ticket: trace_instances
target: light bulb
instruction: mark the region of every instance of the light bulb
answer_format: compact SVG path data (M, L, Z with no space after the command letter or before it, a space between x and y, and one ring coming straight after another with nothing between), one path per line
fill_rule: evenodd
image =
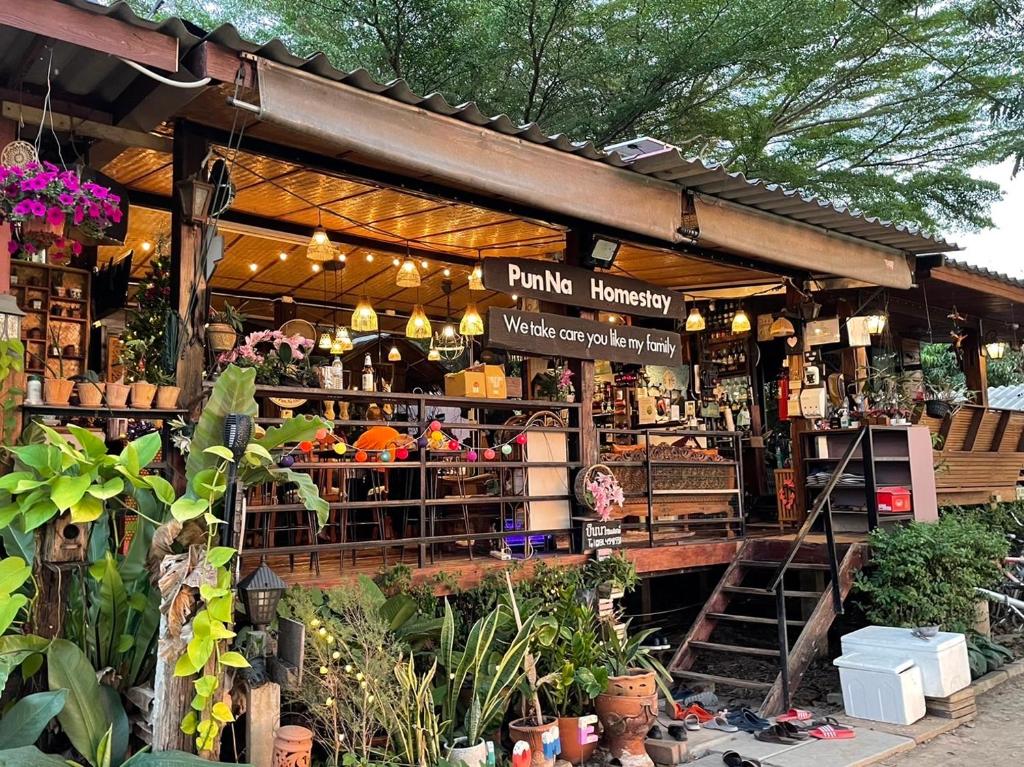
M253 262L254 263L250 263L248 267L250 271L254 273L258 271L258 266L257 264Z
M288 257L287 253L283 251L279 253L279 258L283 263L283 261L287 261Z
M698 332L704 330L706 326L705 320L702 315L698 307L694 306L691 309L686 321L685 328L687 332Z

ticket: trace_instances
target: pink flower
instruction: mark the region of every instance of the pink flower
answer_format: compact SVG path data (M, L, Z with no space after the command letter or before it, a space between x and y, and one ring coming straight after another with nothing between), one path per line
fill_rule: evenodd
M47 223L52 226L57 226L63 224L65 217L64 212L58 207L52 207L47 210L46 217Z
M101 212L100 208L94 205L87 206L87 211L90 218L97 219L101 216Z
M19 178L23 178L25 174L23 169L19 166L15 166L10 168L11 174Z
M20 217L24 217L32 215L32 201L28 200L22 200L16 204L13 209L13 214Z
M20 250L19 245L15 240L10 240L7 247L9 255L14 255Z
M30 200L29 202L31 210L31 213L34 217L41 218L46 215L47 209L45 204L36 200Z
M72 207L75 201L74 197L70 194L65 192L58 196L58 200L60 204L66 207Z
M84 220L85 216L85 212L83 206L77 206L73 213L73 224L77 226L82 224Z
M113 223L120 223L122 219L123 215L121 209L114 209L112 213L110 214L110 218Z

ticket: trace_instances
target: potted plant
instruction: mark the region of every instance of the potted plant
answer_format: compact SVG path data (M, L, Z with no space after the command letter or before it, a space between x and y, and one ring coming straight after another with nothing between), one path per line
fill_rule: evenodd
M622 487L609 467L603 464L594 464L581 471L577 476L574 485L574 489L577 500L580 504L593 511L601 521L608 521L616 506L621 509L624 503L624 493Z
M76 383L64 376L64 362L63 351L58 339L54 334L52 343L48 353L50 359L43 359L29 350L28 354L43 366L50 375L43 378L43 398L46 405L67 406ZM58 360L56 369L49 363L51 358Z
M314 386L318 384L317 372L311 364L311 353L314 347L314 341L298 335L287 336L280 331L261 330L249 333L240 346L220 355L217 362L224 365L231 364L244 368L256 368L256 383L266 385L280 385L285 382L295 385Z
M658 692L660 688L668 700L672 699L671 691L665 685L670 676L660 663L643 644L655 631L651 629L629 636L627 624L620 630L610 625L606 626L604 662L608 673L608 686L595 700L596 712L603 726L608 747L613 757L625 763L632 756L646 755L644 741L648 730L658 715Z
M164 370L161 366L156 366L149 371L148 380L152 383L157 385L156 400L156 407L160 409L176 409L181 390L176 384L175 374Z
M868 418L878 423L905 424L913 410L914 402L912 394L913 382L908 374L894 372L889 369L872 369L866 384L866 390L869 405Z
M930 381L926 383L926 390L925 409L927 416L935 418L943 418L956 408L973 401L975 393L967 389L965 385L948 380Z
M131 386L124 383L123 379L116 382L107 382L105 385L105 394L107 406L111 408L124 408L127 403L129 395L131 391Z
M217 353L227 352L234 348L238 335L242 333L246 317L237 311L232 305L225 303L221 311L212 313L207 328L207 338L211 349Z
M75 389L79 404L83 407L95 408L102 405L106 384L100 381L99 377L95 372L90 370L71 379L76 382Z

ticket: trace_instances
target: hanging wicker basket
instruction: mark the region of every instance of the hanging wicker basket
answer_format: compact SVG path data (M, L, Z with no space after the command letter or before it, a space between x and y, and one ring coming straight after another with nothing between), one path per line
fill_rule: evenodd
M593 479L597 474L605 473L614 477L614 474L608 466L604 464L593 464L578 472L574 481L574 494L578 503L589 509L594 510L593 498L586 488L587 483Z

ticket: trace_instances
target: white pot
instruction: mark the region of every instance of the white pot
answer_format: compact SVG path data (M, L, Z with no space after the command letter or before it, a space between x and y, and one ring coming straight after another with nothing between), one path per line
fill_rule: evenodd
M475 746L469 746L459 745L465 743L466 738L459 738L455 740L455 746L451 748L447 760L452 767L460 767L460 765L465 765L465 767L484 767L487 760L487 748L486 741L482 739Z

